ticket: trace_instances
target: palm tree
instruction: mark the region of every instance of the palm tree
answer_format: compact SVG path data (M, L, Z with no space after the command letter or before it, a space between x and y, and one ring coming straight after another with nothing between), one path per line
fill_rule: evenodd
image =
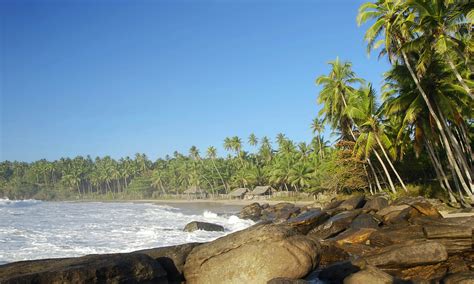
M212 162L214 168L218 174L221 181L224 187L226 194L229 192L227 185L223 178L223 177L220 172L216 165L215 160L217 157L217 150L215 147L211 146L207 148L207 156Z
M442 145L439 134L433 126L432 119L425 103L421 95L417 90L414 81L409 79L407 67L402 65L392 67L392 70L386 73L386 82L383 88L385 101L383 107L385 115L392 118L400 117L398 129L397 140L400 140L410 136L414 137L413 145L418 154L425 146L429 157L438 176L440 182L453 200L451 187L444 172L441 160L436 152L436 145ZM468 127L462 119L462 113L471 109L468 104L459 99L461 94L451 87L452 84L447 81L439 78L449 78L451 73L446 70L440 62L434 62L427 66L424 77L420 83L425 88L432 94L432 99L443 111L445 117L449 117L451 122L451 127L458 129L457 133L461 133ZM452 167L449 168L453 173L453 179L456 180L457 176ZM470 157L470 148L466 147L466 155ZM457 181L455 185L460 193L459 184ZM461 192L460 196L462 200Z
M368 43L368 51L383 45L381 55L387 54L392 63L400 59L406 66L413 80L425 103L438 131L450 165L452 166L463 189L471 194L474 194L474 185L471 171L460 146L448 126L446 121L440 111L439 106L434 105L429 95L425 90L420 83L421 78L414 70L408 55L403 47L408 42L416 35L410 28L412 22L416 15L410 12L410 6L401 1L385 0L379 0L374 3L369 2L360 7L357 19L359 26L367 21L373 20L374 24L366 31L365 38ZM383 39L377 40L383 36Z
M315 118L314 118L311 125L312 131L315 136L315 140L316 138L318 143L318 151L321 158L324 158L324 154L322 142L323 137L320 135L321 133L324 129L324 123L323 119Z
M248 141L249 145L254 147L258 145L258 139L254 133L251 133L249 136Z
M385 149L393 149L390 140L384 132L383 128L380 124L379 116L375 100L375 93L370 83L367 87L361 88L357 96L352 97L349 105L346 111L350 117L352 117L359 127L360 134L357 138L354 151L359 158L362 157L369 158L371 153L374 153L383 168L389 182L391 188L394 193L396 192L390 175L382 159L376 150L376 144L382 152L386 160L397 177L404 190L407 191L407 190L403 181L399 175Z
M349 62L340 62L339 58L335 58L337 60L329 62L331 69L329 75L325 75L319 76L316 80L316 85L322 85L322 89L318 96L318 104L324 105L320 111L320 115L323 115L323 122L328 124L334 129L339 129L341 132L344 139L348 140L352 138L355 140L355 136L352 129L354 124L351 118L346 115L344 111L347 106L347 99L356 92L356 89L351 85L363 83L362 79L358 78L352 70L352 64Z
M311 169L308 165L303 162L299 162L292 167L289 173L288 180L293 187L298 191L302 188L310 186L310 182L313 177L313 169Z
M152 175L152 181L151 185L156 188L158 188L158 187L162 190L163 194L166 194L166 191L163 185L164 179L164 174L163 172L159 170L155 170Z
M413 46L419 50L420 46L422 50L417 67L418 70L424 71L426 67L426 62L432 57L434 53L444 58L455 75L457 80L471 99L474 99L474 94L468 85L466 81L461 75L452 58L457 56L461 57L463 63L467 63L470 59L464 57L463 50L466 50L464 43L460 38L465 30L467 35L472 25L466 18L466 14L464 10L469 8L472 9L474 4L467 5L459 2L454 2L445 1L445 3L437 1L412 0L408 2L411 8L413 13L417 15L416 20L411 22L413 30L422 35L406 43L409 47Z
M322 75L316 79L316 84L323 86L318 96L318 103L323 105L323 107L320 111L320 115L323 115L323 122L328 123L334 129L339 129L342 135L341 140L351 140L356 141L357 139L354 133L353 128L355 124L352 118L347 114L346 110L348 106L347 102L349 98L354 96L357 92L353 85L354 84L361 84L365 81L356 76L355 72L352 71L352 64L349 62L345 62L341 63L337 57L336 60L328 63L332 66L329 75ZM364 164L364 169L366 174L370 189L372 187L368 171ZM376 176L374 168L371 164L371 160L367 157L367 161L374 176Z

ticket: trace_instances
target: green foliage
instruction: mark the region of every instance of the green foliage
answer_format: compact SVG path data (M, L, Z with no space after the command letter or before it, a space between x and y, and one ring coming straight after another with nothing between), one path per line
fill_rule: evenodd
M351 62L337 60L329 62L330 71L316 79L316 84L322 86L317 101L321 105L320 116L312 121L311 127L314 137L308 142L295 143L280 132L275 138L275 144L267 137L258 138L253 132L246 140L236 136L224 138L223 147L228 152L226 156L218 155L216 147L208 147L204 158L197 147L192 146L187 155L177 152L153 162L146 155L137 153L133 158L90 157L62 158L56 161L41 160L30 163L4 161L0 163L0 195L12 198L66 199L111 198L168 198L182 193L190 187L196 187L212 196L228 192L234 187L250 187L269 184L280 191L316 193L327 191L333 194L367 191L374 193L391 189L392 198L404 195L423 195L465 202L466 197L474 194L473 181L474 116L473 69L474 48L472 34L473 2L469 1L432 1L416 0L404 1L378 0L361 5L357 19L358 24L370 23L364 37L367 42L367 50L381 49L379 56L387 56L392 65L385 74L380 106L375 90L353 71ZM329 147L324 135L325 125L339 135L335 145ZM245 140L250 150L245 150Z

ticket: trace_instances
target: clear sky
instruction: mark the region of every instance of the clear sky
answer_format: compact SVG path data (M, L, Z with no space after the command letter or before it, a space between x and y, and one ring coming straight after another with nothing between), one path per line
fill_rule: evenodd
M0 160L16 160L29 161L44 158L49 160L80 155L120 157L144 152L153 160L177 150L185 153L194 144L204 153L208 146L215 145L223 156L222 144L224 137L238 135L245 141L252 131L259 137L266 135L273 139L280 131L295 141L309 141L311 137L310 123L320 110L315 101L318 90L314 83L316 76L329 72L327 62L336 58L351 60L357 74L379 86L388 64L374 55L368 59L363 40L364 27L358 28L355 19L361 1L308 0L266 1L261 0L167 1L25 1L2 0L0 4L1 34L0 57L0 76L1 108L0 135L1 143Z

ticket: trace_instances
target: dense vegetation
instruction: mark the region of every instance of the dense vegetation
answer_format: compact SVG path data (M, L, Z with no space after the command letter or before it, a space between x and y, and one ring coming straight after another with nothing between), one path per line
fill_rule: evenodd
M211 194L226 193L233 188L268 184L285 191L318 192L322 191L341 192L364 191L372 193L383 191L394 193L407 190L407 183L431 184L436 183L442 194L452 202L468 203L474 194L472 142L474 138L473 41L474 2L458 0L428 0L398 1L382 0L361 5L357 22L368 26L365 36L369 53L374 49L380 49L379 57L387 58L392 66L384 75L385 81L379 97L370 83L357 76L350 62L331 61L329 73L316 78L316 83L322 87L317 100L322 107L319 118L315 118L311 126L315 137L308 143L296 143L280 133L273 144L268 137L257 138L253 133L248 138L248 149L244 150L242 139L238 137L225 138L224 147L228 152L227 157L219 157L214 146L202 153L193 145L187 154L177 153L152 162L143 154L123 159L79 157L50 162L45 160L29 163L4 161L0 165L0 193L11 198L64 198L105 195L111 197L149 197L171 193L179 193L191 186L196 186ZM334 145L330 146L323 136L325 125L339 135Z

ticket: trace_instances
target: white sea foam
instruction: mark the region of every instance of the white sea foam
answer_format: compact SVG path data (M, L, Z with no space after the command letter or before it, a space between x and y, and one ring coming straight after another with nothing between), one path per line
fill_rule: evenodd
M28 206L37 204L42 202L39 200L32 199L16 200L11 200L7 198L0 198L0 207L2 207L11 206L9 207L16 206L20 207L23 206Z
M186 210L165 205L122 203L85 203L43 202L35 200L25 200L19 201L0 199L0 264L15 261L45 258L78 256L95 253L102 253L125 252L149 248L180 244L188 242L202 242L209 241L229 233L243 229L255 223L249 220L243 220L233 215L224 215L209 211L202 212L198 209ZM214 223L224 226L226 232L208 232L199 230L191 233L183 232L184 225L192 221L201 221Z

